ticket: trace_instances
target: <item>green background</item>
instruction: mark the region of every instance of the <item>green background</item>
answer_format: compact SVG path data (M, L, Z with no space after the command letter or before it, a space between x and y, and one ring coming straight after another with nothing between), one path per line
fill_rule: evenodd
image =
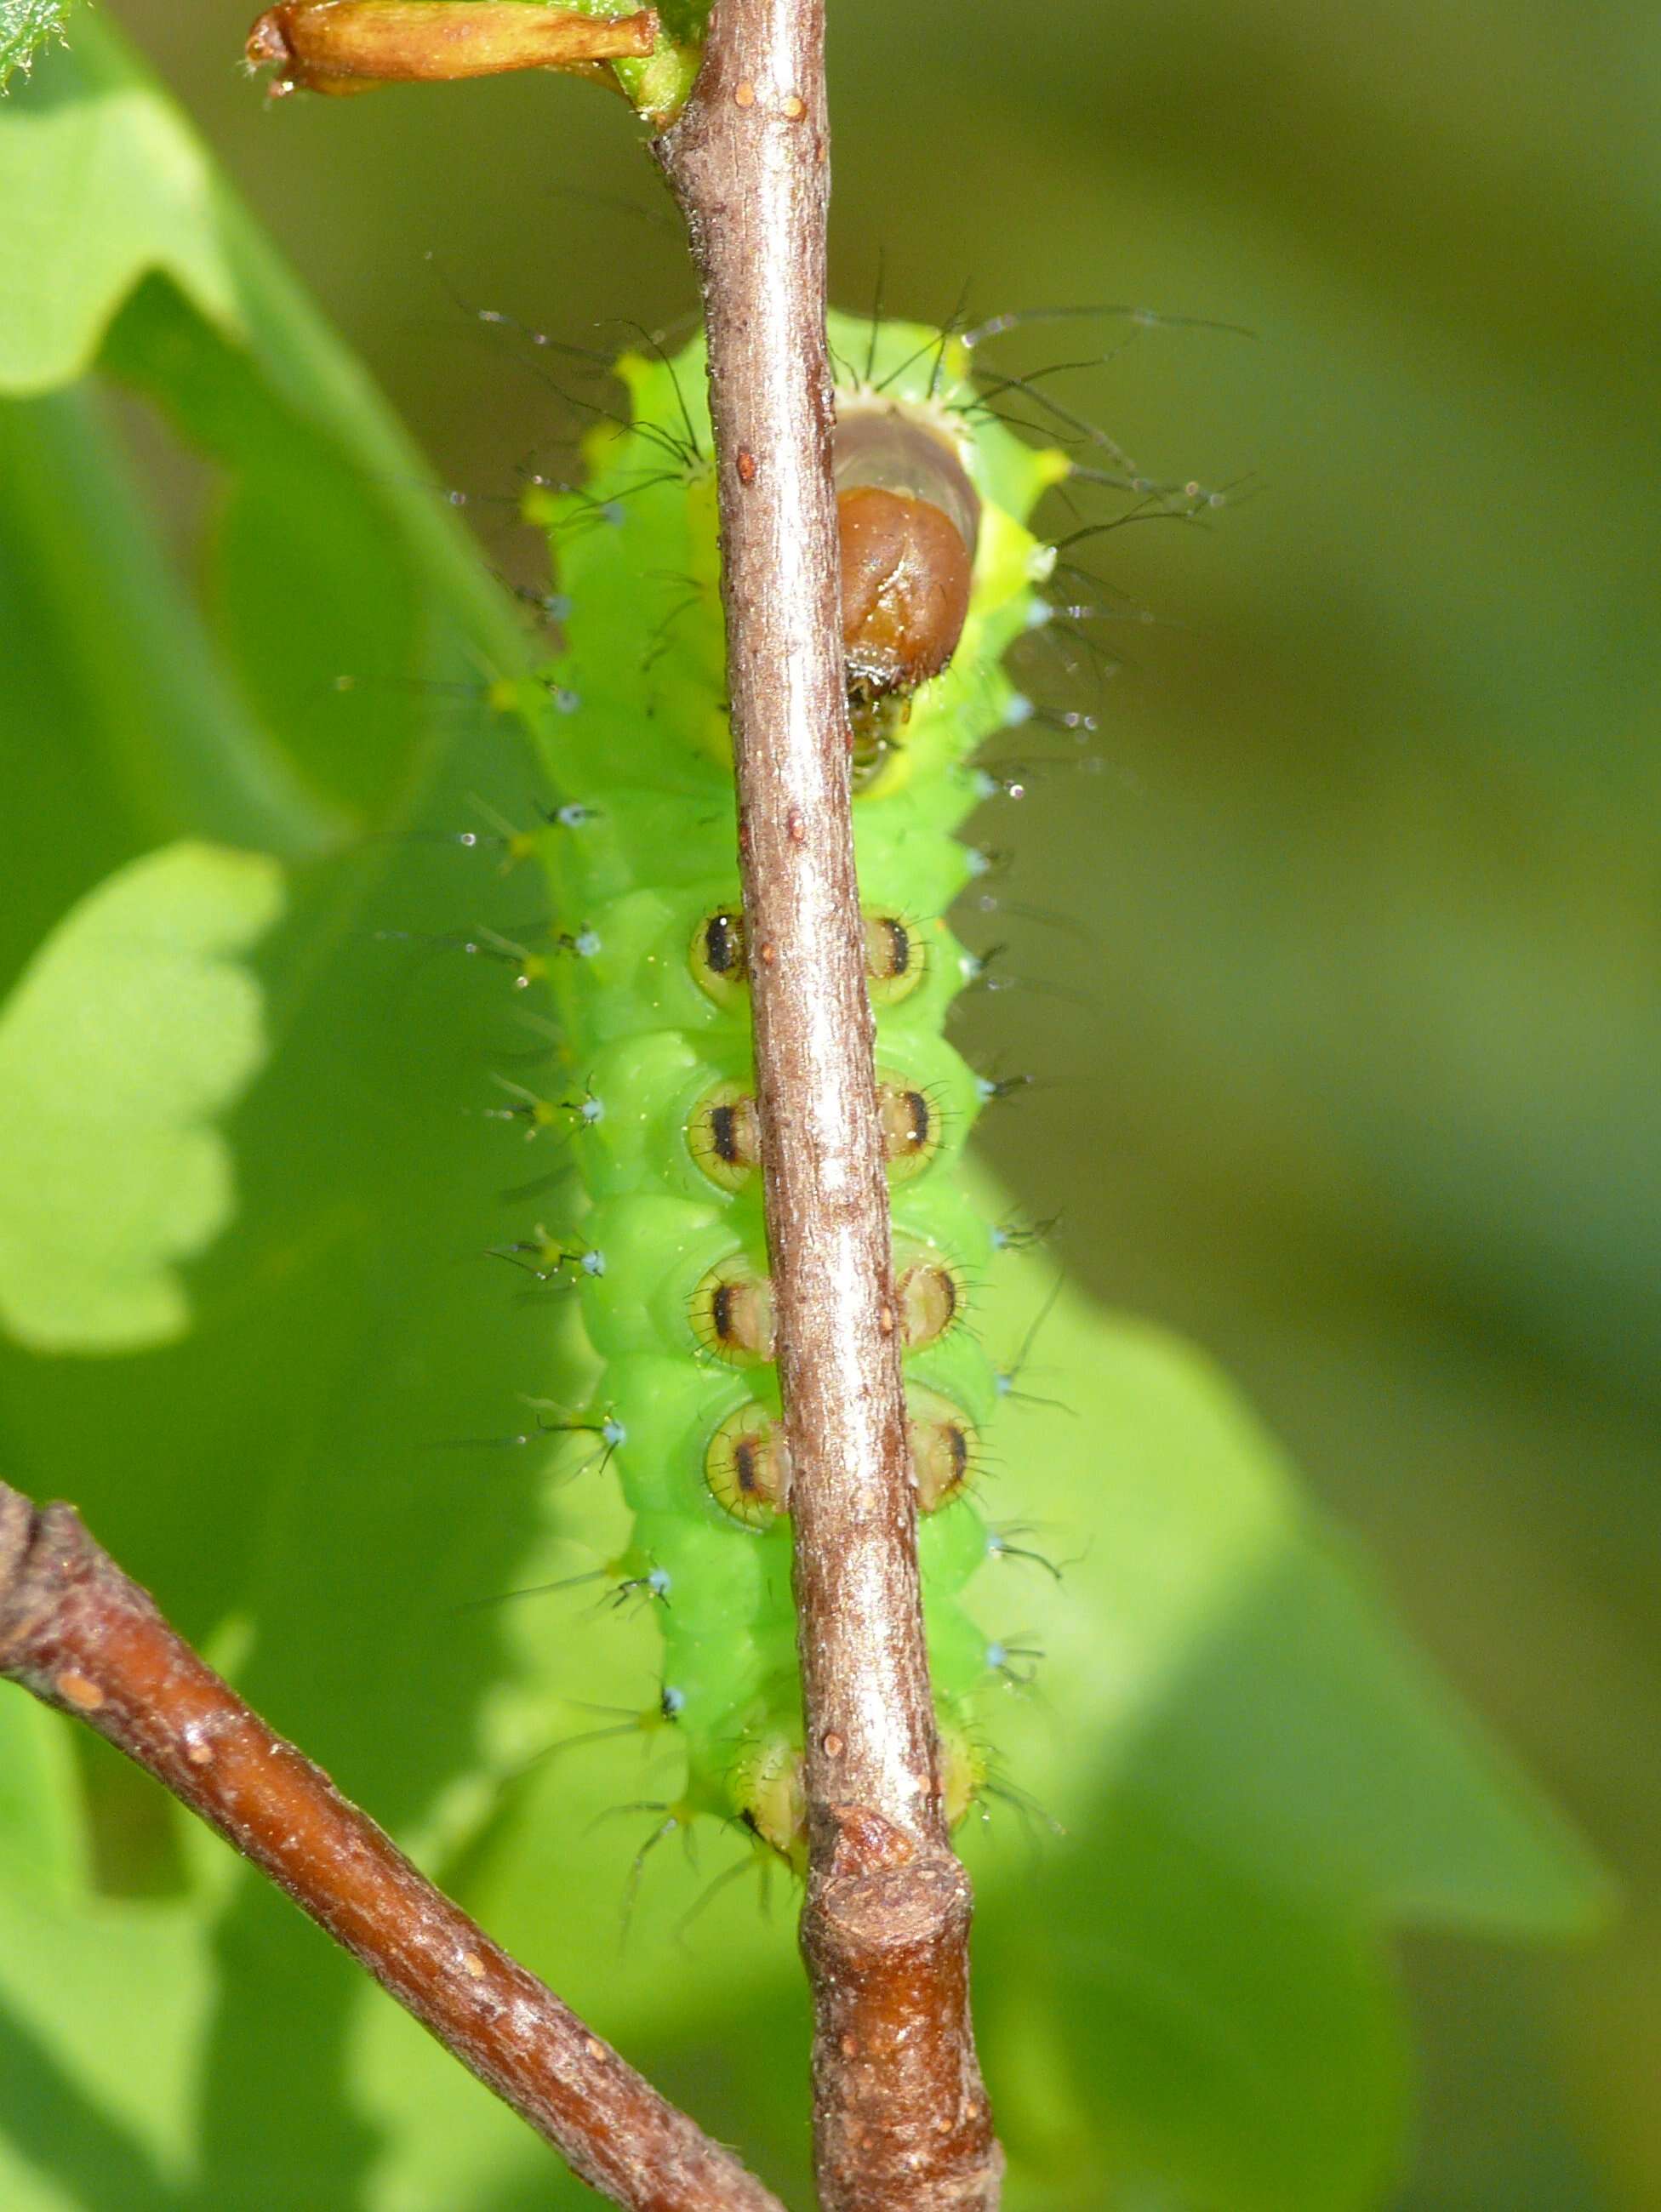
M1100 712L1103 734L1082 767L1048 738L1028 796L985 824L1015 855L1008 896L1070 921L989 921L1015 974L1062 987L996 996L974 1016L982 1046L1043 1084L985 1125L989 1154L1090 1290L1199 1340L1231 1373L1381 1568L1400 1613L1595 1842L1625 1891L1619 1938L1565 1957L1415 1938L1405 1952L1427 2084L1403 2211L1580 2212L1661 2202L1661 1784L1656 1769L1658 1011L1656 360L1660 28L1637 8L1171 5L1050 11L842 3L832 24L837 295L912 315L1107 299L1247 325L1256 336L1147 331L1104 366L1056 384L1158 473L1236 486L1205 530L1133 529L1094 549L1098 573L1156 618L1124 628L1124 664L1101 704L1051 669L1048 696ZM259 108L233 66L240 22L131 4L118 10L413 428L439 485L466 489L495 562L525 574L531 550L490 503L565 418L533 353L476 329L452 295L609 349L618 317L668 323L691 305L683 256L625 111L569 86L511 84ZM1006 356L1031 368L1119 345L1113 326L1029 332ZM149 455L187 539L198 489L191 465L158 441ZM472 1586L501 1575L514 1546L476 1535ZM252 1908L222 1940L259 1949L265 1921ZM224 1407L224 1433L264 1416L246 1401ZM387 1089L426 1079L389 1052ZM391 636L361 671L405 666ZM242 1533L222 1504L215 1538L234 1552ZM124 1406L112 1369L101 1433Z

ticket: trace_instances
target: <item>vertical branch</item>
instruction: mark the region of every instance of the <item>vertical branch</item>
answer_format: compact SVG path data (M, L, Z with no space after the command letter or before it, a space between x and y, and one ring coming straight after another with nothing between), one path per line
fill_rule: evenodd
M884 1162L875 1107L873 1039L854 866L838 548L829 453L834 397L824 341L828 135L823 64L823 0L719 0L693 99L657 148L685 217L703 288L721 525L727 656L768 1225L788 1444L811 1858L801 1937L813 1989L816 2161L824 2212L995 2206L1001 2163L974 2052L968 1997L969 1884L946 1840L922 1625Z

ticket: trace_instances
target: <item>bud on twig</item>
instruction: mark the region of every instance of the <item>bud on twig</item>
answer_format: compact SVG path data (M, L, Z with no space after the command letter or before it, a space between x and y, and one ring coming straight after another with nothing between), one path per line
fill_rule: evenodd
M607 76L604 64L650 57L658 34L658 19L649 8L611 19L520 0L285 0L257 18L245 46L249 66L275 65L269 94L280 98L300 88L339 95L393 82L442 82L534 69Z

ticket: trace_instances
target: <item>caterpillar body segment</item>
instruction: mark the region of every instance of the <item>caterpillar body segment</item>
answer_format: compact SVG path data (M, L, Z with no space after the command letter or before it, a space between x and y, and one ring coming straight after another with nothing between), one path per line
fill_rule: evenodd
M594 1398L623 1435L611 1458L635 1522L624 1579L657 1578L666 1700L686 1763L679 1804L744 1821L762 1841L799 1863L804 1850L788 1522L791 1471L780 1425L736 838L703 342L671 360L629 356L619 366L633 421L591 433L581 494L533 493L526 511L548 528L569 618L538 727L550 781L575 812L545 842L555 929L577 954L546 963L569 1058L563 1082L588 1103L563 1139L581 1194L566 1242L599 1261L571 1273L584 1329L600 1366ZM871 367L838 396L846 634L855 737L855 836L895 1230L897 1325L904 1346L927 1624L952 1812L966 1810L984 1775L978 1707L997 1682L962 1595L989 1547L977 1491L1000 1393L972 1322L976 1295L994 1260L994 1233L964 1195L955 1170L983 1091L941 1033L950 1002L977 971L941 917L978 867L955 833L980 796L968 763L1019 708L1001 656L1027 628L1051 559L1025 520L1067 464L1025 445L976 407L964 348L928 330L831 319L832 355Z

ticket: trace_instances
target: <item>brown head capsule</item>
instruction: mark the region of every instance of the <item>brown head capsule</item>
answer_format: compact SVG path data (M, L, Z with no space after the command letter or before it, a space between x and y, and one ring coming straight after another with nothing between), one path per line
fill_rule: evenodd
M961 635L969 604L981 503L953 448L940 431L897 409L855 403L836 424L833 450L842 562L843 629L850 696L861 702L911 690L946 666Z

